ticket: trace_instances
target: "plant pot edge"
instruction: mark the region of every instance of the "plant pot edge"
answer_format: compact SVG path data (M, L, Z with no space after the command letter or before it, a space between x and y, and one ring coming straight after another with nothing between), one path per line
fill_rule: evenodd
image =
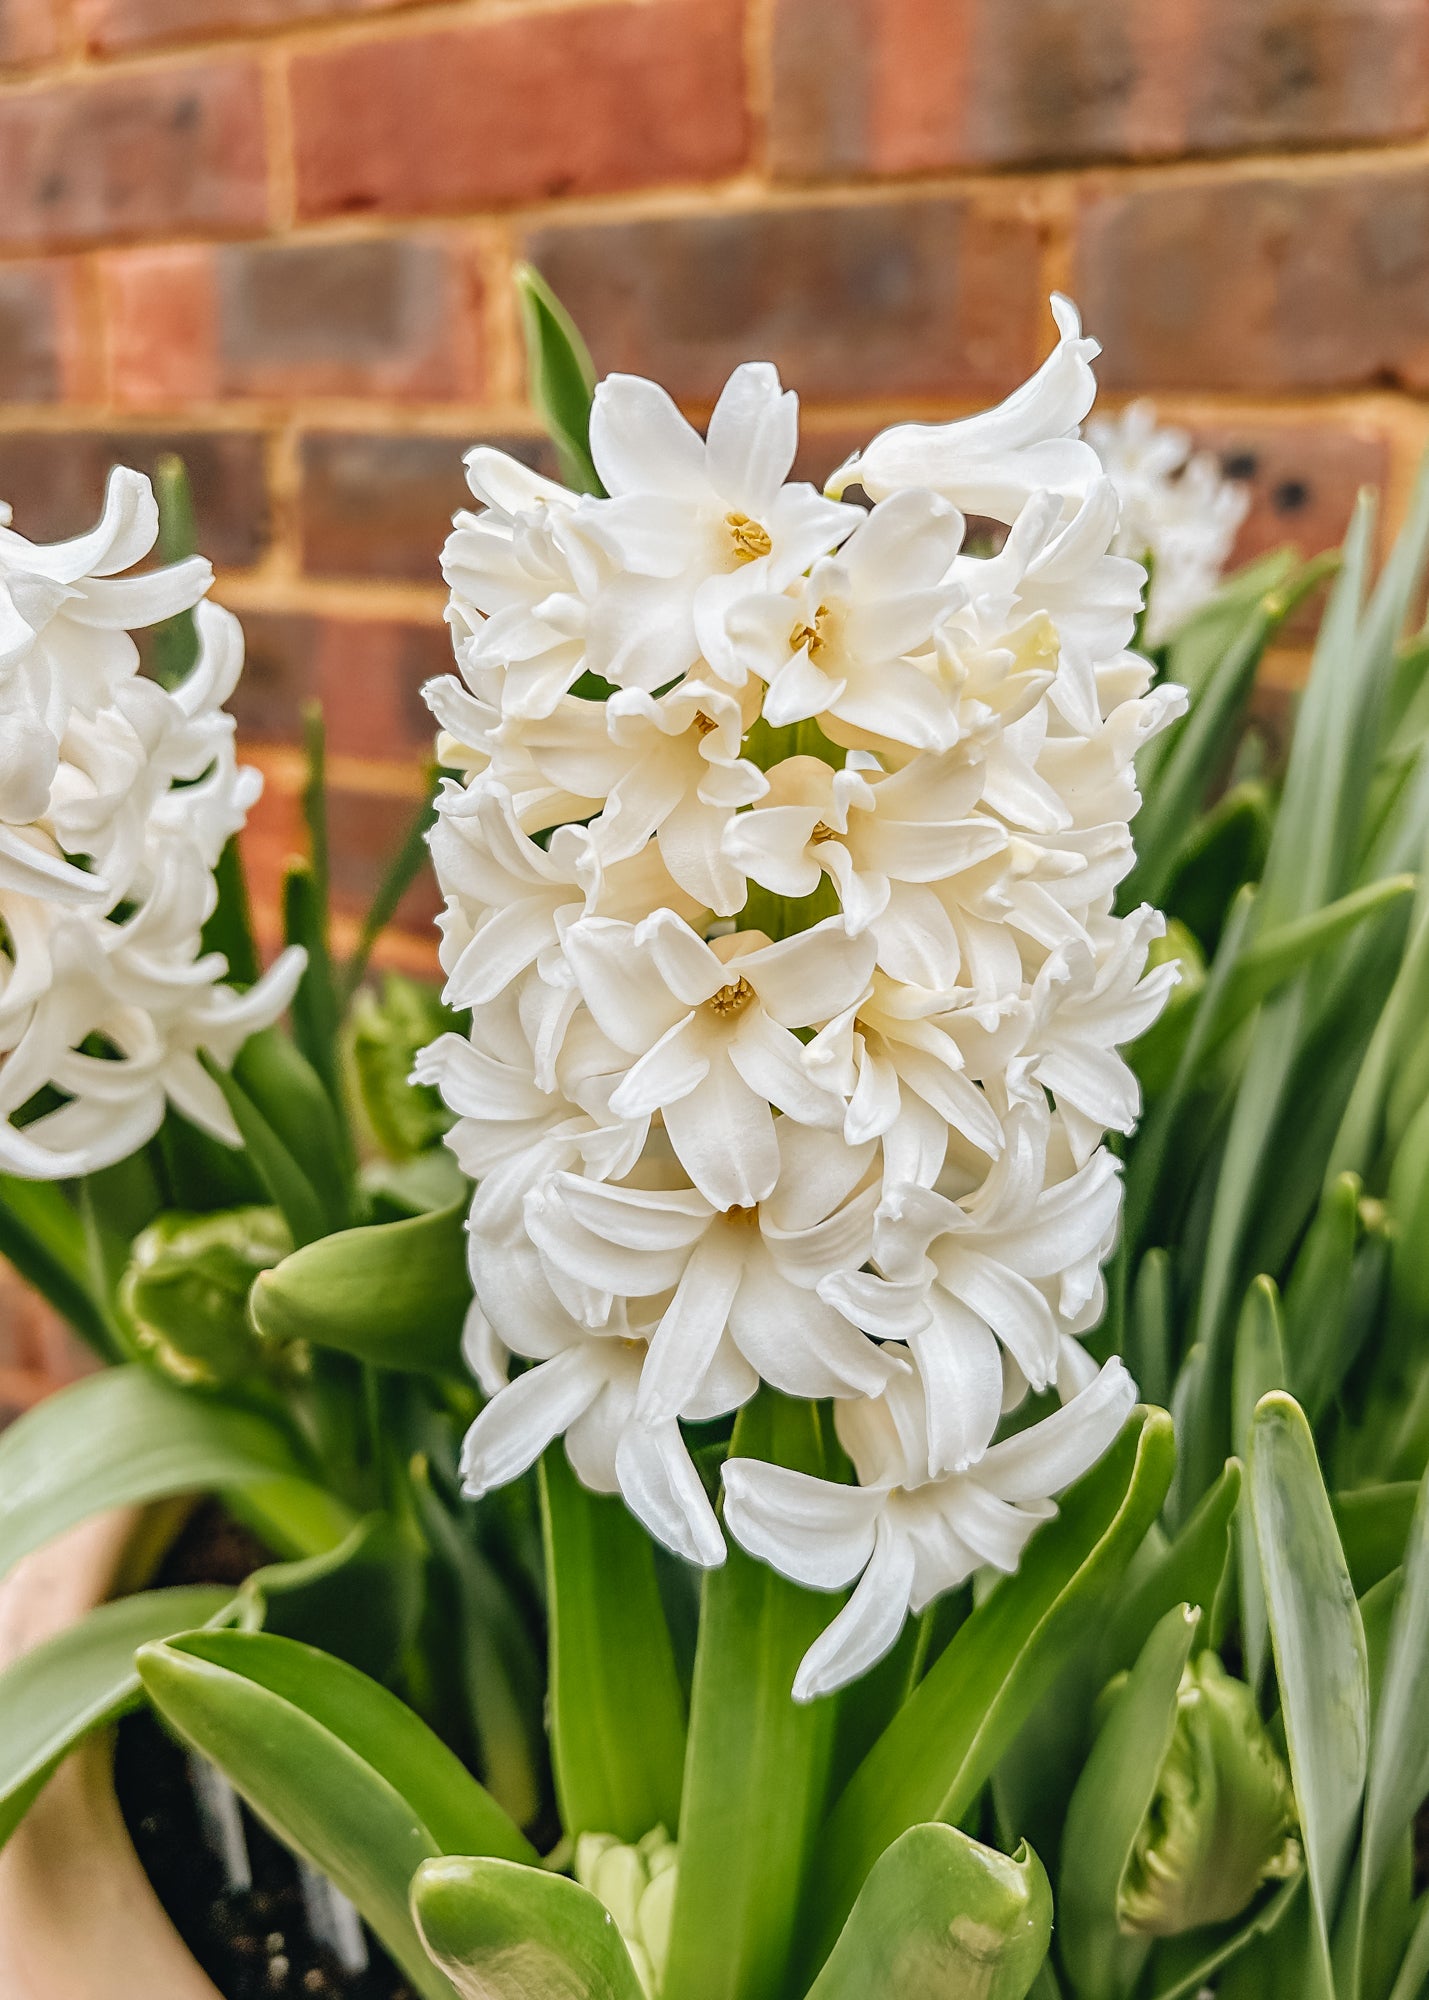
M114 1789L111 1734L89 1737L57 1771L0 1853L0 1992L9 2000L222 2000L187 1948L157 1898L124 1826ZM121 1591L135 1549L152 1540L149 1515L130 1508L89 1520L26 1557L0 1583L0 1666L77 1622L87 1611Z

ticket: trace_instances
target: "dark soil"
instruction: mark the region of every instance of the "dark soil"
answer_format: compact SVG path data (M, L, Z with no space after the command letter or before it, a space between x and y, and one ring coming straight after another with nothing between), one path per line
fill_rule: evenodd
M160 1900L186 1945L226 2000L415 2000L413 1992L370 1933L364 1932L371 1962L363 1972L348 1971L309 1928L296 1864L290 1853L244 1807L242 1817L252 1876L250 1889L230 1889L220 1855L210 1846L193 1792L186 1753L145 1709L123 1719L117 1733L115 1773L119 1803L135 1848ZM237 1582L269 1559L268 1552L210 1503L197 1510L173 1547L157 1583Z

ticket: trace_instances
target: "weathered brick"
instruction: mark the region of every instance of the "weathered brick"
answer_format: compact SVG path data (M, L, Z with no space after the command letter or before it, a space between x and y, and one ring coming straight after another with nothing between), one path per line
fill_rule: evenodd
M1089 198L1079 218L1075 286L1089 329L1103 341L1102 382L1111 389L1305 389L1344 386L1429 387L1429 168L1293 180L1279 176L1108 192Z
M254 745L296 742L301 737L303 704L315 694L319 620L310 614L243 610L241 616L245 637L245 668L227 706L236 718L241 741L248 750ZM272 819L271 802L267 820Z
M1314 555L1341 542L1360 487L1368 485L1383 490L1390 474L1388 440L1368 428L1332 428L1305 424L1231 423L1192 426L1196 446L1214 452L1227 475L1246 485L1252 505L1241 528L1231 560L1235 567L1280 546L1295 545L1304 556Z
M66 399L81 400L95 389L95 358L90 354L78 292L78 274L70 260L58 259L0 265L0 401L11 403L45 403Z
M479 287L474 262L440 238L397 237L370 241L229 246L216 252L219 380L224 394L289 395L371 394L438 399L477 395L481 386Z
M417 213L716 177L738 168L747 147L742 45L743 9L738 0L623 0L623 4L550 10L448 30L414 32L296 55L291 70L298 209L308 218L357 211Z
M77 0L76 15L87 46L96 53L179 42L215 35L284 28L311 20L365 16L412 4L412 0Z
M436 724L420 693L423 684L435 675L453 671L451 644L444 625L369 619L323 620L316 655L316 692L324 707L331 752L371 758L428 759L432 753Z
M439 234L352 241L159 246L114 253L102 260L112 395L129 407L167 407L226 397L373 396L439 400L477 396L482 384L480 289L475 262L463 246Z
M1039 232L1033 223L962 198L919 199L659 218L607 225L551 226L532 232L525 247L585 330L601 369L627 369L653 375L680 396L711 401L734 366L750 358L773 359L791 385L810 398L978 396L1005 391L1022 378L1051 340L1039 268Z
M356 915L366 910L417 810L419 801L413 796L395 796L382 792L335 788L328 794L332 896L335 910ZM402 928L430 933L430 927L442 903L430 866L426 863L399 906L396 921Z
M266 548L270 531L265 490L262 437L257 431L33 431L0 432L0 491L15 507L15 527L39 541L62 539L92 527L100 509L107 471L118 462L152 474L158 456L173 451L183 457L193 484L198 545L220 567L241 568L257 563Z
M40 63L55 55L59 47L59 32L54 0L0 0L0 67L21 67Z
M322 577L369 577L437 583L440 579L439 554L455 510L475 505L464 478L463 455L474 442L491 443L554 476L554 456L544 438L476 435L449 436L313 432L301 439L298 520L304 571Z
M797 179L845 172L904 173L942 167L1170 155L1384 139L1420 132L1429 118L1429 15L1418 0L1157 0L1016 0L776 0L771 145L777 172Z
M139 72L0 96L0 183L6 190L0 213L0 240L20 245L83 243L176 232L226 232L263 226L268 208L260 76L254 63L223 62Z

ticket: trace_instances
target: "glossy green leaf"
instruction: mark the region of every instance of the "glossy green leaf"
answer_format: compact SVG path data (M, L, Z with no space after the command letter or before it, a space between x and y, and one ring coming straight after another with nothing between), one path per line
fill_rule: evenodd
M1069 1650L1095 1628L1142 1538L1163 1505L1174 1462L1173 1426L1163 1411L1142 1411L1132 1418L1114 1447L1060 1502L1059 1517L1032 1537L1017 1575L1001 1580L963 1626L863 1761L836 1806L821 1848L820 1875L809 1918L826 1952L877 1856L910 1826L930 1820L959 1821L1032 1709L1055 1679Z
M1415 1910L1414 1927L1397 1976L1388 2000L1422 2000L1429 1983L1429 1893L1421 1896Z
M334 1225L332 1215L302 1167L234 1075L226 1071L208 1055L200 1053L201 1062L223 1096L241 1136L246 1152L270 1200L282 1213L298 1246L318 1240Z
M177 453L163 452L155 463L153 487L158 513L157 562L166 565L173 564L199 553L191 486L185 461ZM194 612L186 609L163 620L152 629L149 668L155 680L168 689L176 688L188 676L198 657L200 646Z
M644 2000L641 1985L613 1917L591 1893L566 1877L494 1859L451 1858L424 1862L413 1881L411 1901L417 1929L434 1963L441 1967L462 2000Z
M1249 1450L1253 1415L1263 1397L1287 1385L1283 1330L1278 1291L1272 1279L1256 1278L1246 1295L1236 1333L1232 1385L1232 1434L1237 1451L1244 1461ZM1252 1687L1259 1688L1268 1656L1269 1632L1260 1564L1256 1548L1251 1495L1247 1485L1242 1492L1237 1524L1238 1564L1242 1650L1246 1678Z
M1228 1034L1254 1007L1320 955L1334 948L1362 924L1400 905L1416 890L1417 876L1400 874L1365 884L1333 902L1261 933L1238 961L1230 982L1218 1026L1221 1037Z
M138 1646L209 1622L226 1612L234 1594L225 1586L198 1586L141 1593L99 1606L71 1627L18 1658L0 1674L0 1845L6 1840L55 1769L86 1734L115 1720L139 1699L139 1680L133 1657Z
M1429 1316L1429 1098L1426 1099L1409 1124L1395 1156L1388 1187L1388 1207L1399 1225L1392 1244L1392 1268L1395 1293L1419 1316Z
M186 1493L282 1484L313 1487L312 1468L292 1437L271 1420L244 1406L171 1389L142 1366L129 1364L85 1378L37 1404L0 1435L0 1575L29 1552L80 1521L107 1509Z
M83 1221L58 1184L23 1180L0 1174L0 1253L81 1335L89 1345L106 1358L114 1358L114 1340L92 1293Z
M1152 1249L1141 1258L1132 1293L1127 1350L1128 1363L1148 1405L1166 1407L1171 1396L1174 1337L1171 1260L1165 1249Z
M341 1119L344 1102L341 1068L340 1005L328 942L326 914L312 864L296 860L286 868L281 886L284 944L300 946L308 959L290 1008L295 1047L322 1083L328 1102L328 1111Z
M681 1859L670 1954L662 1987L663 2000L778 2000L785 1993L800 1901L825 1804L836 1711L832 1701L795 1705L790 1692L799 1661L829 1620L830 1599L799 1588L735 1546L724 1566L704 1576L679 1838ZM740 1411L730 1452L826 1476L817 1408L766 1391Z
M591 457L589 431L596 376L588 350L571 317L539 273L531 265L518 265L515 278L526 348L530 399L555 445L565 482L576 491L598 495L604 491Z
M1343 1557L1309 1428L1299 1406L1284 1393L1271 1393L1258 1405L1252 1427L1249 1486L1291 1766L1300 1813L1319 1948L1328 1975L1330 1931L1354 1844L1368 1761L1369 1707L1368 1665L1361 1617Z
M877 1860L807 2000L1025 2000L1046 1956L1052 1921L1052 1900L1045 1872L1035 1853L1023 1842L1009 1858L952 1827L934 1822L909 1828Z
M1273 823L1273 799L1264 781L1252 780L1237 784L1208 811L1192 829L1178 851L1174 875L1167 888L1164 905L1169 915L1187 926L1209 956L1218 944L1227 910L1237 891L1246 883L1259 880Z
M234 836L225 844L214 871L216 903L202 930L202 950L220 952L227 963L229 980L242 988L255 984L263 968L255 936L250 901L238 837Z
M1148 1939L1124 1934L1118 1922L1118 1898L1175 1729L1178 1690L1199 1617L1187 1603L1169 1609L1154 1627L1126 1681L1115 1696L1068 1805L1057 1905L1061 1957L1079 2000L1113 2000L1132 1987L1150 1950Z
M302 1247L257 1279L250 1297L250 1310L261 1335L280 1344L302 1339L385 1368L423 1373L460 1374L460 1335L471 1292L466 1253L464 1201L443 1210L394 1222L343 1231Z
M1197 2000L1218 1973L1258 1940L1274 1936L1301 1896L1304 1875L1299 1875L1269 1893L1249 1919L1210 1934L1197 1933L1164 1942L1153 1961L1153 1975L1146 1983L1151 2000Z
M1403 1577L1394 1610L1383 1682L1375 1710L1374 1736L1366 1796L1361 1890L1367 1898L1373 1895L1395 1844L1411 1824L1429 1789L1429 1475L1421 1483L1403 1563Z
M1339 1386L1349 1358L1343 1351L1343 1331L1353 1276L1355 1252L1360 1234L1359 1204L1362 1187L1357 1176L1345 1172L1326 1188L1311 1226L1298 1253L1284 1302L1285 1361L1291 1387L1313 1425L1318 1422Z
M685 1748L685 1706L659 1591L650 1539L617 1497L591 1494L576 1478L558 1445L542 1458L541 1485L550 1639L549 1732L563 1827L569 1836L604 1832L633 1843L657 1826L678 1827Z
M1422 875L1409 937L1391 991L1377 1018L1331 1150L1327 1174L1327 1187L1340 1173L1353 1172L1363 1179L1373 1170L1385 1137L1388 1106L1405 1067L1406 1046L1429 1018L1429 874Z
M1402 1481L1335 1494L1332 1505L1342 1549L1357 1598L1362 1596L1403 1562L1420 1489L1415 1481Z
M238 1596L238 1621L245 1627L321 1645L324 1650L380 1680L390 1674L406 1650L415 1628L423 1594L419 1548L389 1514L366 1515L332 1548L304 1559L262 1567L246 1579Z
M452 1754L403 1703L371 1679L331 1656L288 1639L250 1632L205 1632L141 1649L137 1664L145 1691L171 1729L222 1770L260 1818L351 1898L420 1994L439 2000L447 1991L422 1949L408 1914L408 1887L421 1860L452 1851L492 1854L529 1863L536 1857L519 1832Z
M233 1076L317 1193L329 1228L338 1229L354 1220L351 1145L340 1101L331 1095L338 1085L309 1061L296 1043L275 1026L250 1037L233 1063Z
M1102 1681L1133 1664L1150 1638L1153 1629L1175 1606L1186 1603L1203 1611L1195 1643L1208 1644L1210 1616L1225 1577L1234 1522L1242 1488L1241 1464L1232 1458L1175 1539L1144 1572L1123 1588L1103 1641L1100 1656Z

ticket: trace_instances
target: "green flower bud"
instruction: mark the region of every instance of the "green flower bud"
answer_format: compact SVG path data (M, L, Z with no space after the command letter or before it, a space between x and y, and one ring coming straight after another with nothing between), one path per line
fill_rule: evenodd
M408 1082L417 1052L457 1023L434 989L391 972L385 976L380 997L368 989L360 993L354 1003L352 1053L362 1103L373 1134L390 1158L404 1161L436 1145L453 1121L435 1088Z
M612 1916L623 1937L645 1994L656 2000L667 1961L678 1870L678 1848L663 1826L657 1826L636 1845L623 1844L611 1835L586 1833L576 1843L574 1870L577 1881L595 1895Z
M1293 1875L1300 1865L1296 1807L1288 1771L1260 1718L1251 1689L1226 1673L1215 1653L1206 1650L1189 1663L1181 1679L1174 1732L1150 1809L1140 1831L1118 1897L1117 1920L1125 1932L1167 1937L1234 1918L1249 1905L1263 1882Z
M290 1232L277 1209L253 1206L198 1216L181 1213L166 1213L136 1238L119 1289L119 1301L138 1343L173 1378L188 1385L211 1385L239 1378L264 1362L266 1349L248 1316L248 1295L256 1276L280 1262L293 1248Z

